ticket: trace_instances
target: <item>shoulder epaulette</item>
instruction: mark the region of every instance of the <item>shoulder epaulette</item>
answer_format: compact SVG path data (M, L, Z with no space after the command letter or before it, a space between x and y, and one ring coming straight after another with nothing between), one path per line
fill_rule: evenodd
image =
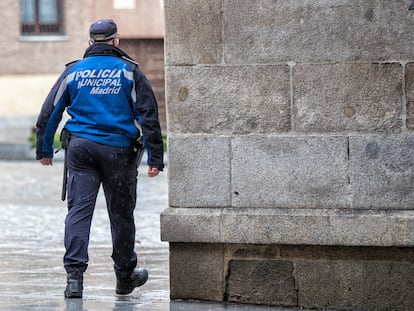
M72 61L66 64L65 66L68 66L79 61L80 60L74 60L76 61Z
M139 63L134 60L130 58L125 56L121 56L121 58L130 62L138 66L139 66Z

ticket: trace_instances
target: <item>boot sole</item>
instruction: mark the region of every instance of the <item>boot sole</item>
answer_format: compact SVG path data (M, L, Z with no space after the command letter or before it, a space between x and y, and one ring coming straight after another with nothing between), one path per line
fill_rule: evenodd
M65 298L82 298L82 293L75 293L67 294L65 291L64 296L65 294Z
M135 288L141 287L143 285L147 282L148 278L145 279L145 280L135 284L123 287L124 286L117 286L116 290L116 294L119 295L127 295L133 292Z

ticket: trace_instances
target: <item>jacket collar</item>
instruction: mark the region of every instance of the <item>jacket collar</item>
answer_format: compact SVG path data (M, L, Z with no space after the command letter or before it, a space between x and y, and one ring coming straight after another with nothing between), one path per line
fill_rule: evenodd
M125 57L131 59L125 52L118 48L112 45L106 44L94 44L90 46L89 46L87 50L85 52L83 58L85 58L91 56L113 56L122 58Z

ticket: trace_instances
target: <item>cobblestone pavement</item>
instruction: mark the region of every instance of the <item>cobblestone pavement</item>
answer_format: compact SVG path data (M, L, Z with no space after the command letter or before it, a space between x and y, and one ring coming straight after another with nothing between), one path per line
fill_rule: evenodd
M139 265L148 268L150 276L148 282L128 296L115 296L115 276L112 270L110 229L103 194L99 194L92 225L89 253L90 259L89 266L84 276L84 299L64 299L63 292L66 284L66 275L62 265L64 220L66 213L66 202L61 202L62 161L56 161L52 167L44 167L34 161L0 161L0 226L2 234L0 236L0 310L65 310L69 311L88 310L174 310L293 310L287 309L242 305L176 301L169 302L168 243L160 241L159 215L168 206L167 189L167 170L155 178L149 178L145 175L146 165L142 167L138 183L138 200L135 214L137 231L136 237L137 241L136 248Z

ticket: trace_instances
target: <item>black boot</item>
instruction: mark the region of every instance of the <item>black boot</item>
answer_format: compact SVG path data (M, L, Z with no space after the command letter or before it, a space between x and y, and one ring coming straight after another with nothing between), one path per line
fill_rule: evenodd
M117 279L116 290L116 294L121 295L126 295L131 293L134 289L135 288L144 285L148 279L148 271L143 268L139 268L134 270L126 280L121 280Z
M67 274L67 285L64 294L66 298L82 298L83 286L83 272L79 271L80 270L76 270L72 272Z

